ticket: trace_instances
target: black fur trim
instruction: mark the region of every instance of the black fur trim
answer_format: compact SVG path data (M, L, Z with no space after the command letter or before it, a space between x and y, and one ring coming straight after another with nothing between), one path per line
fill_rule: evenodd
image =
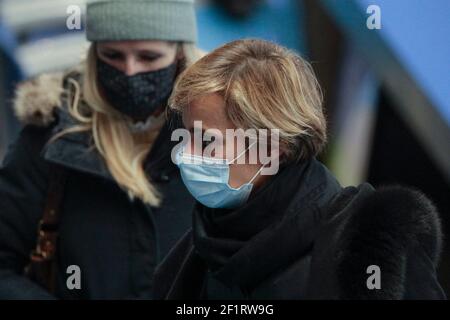
M419 191L399 186L383 187L370 194L354 208L353 213L344 226L339 240L336 266L341 298L346 299L401 299L404 292L406 261L408 253L415 248L423 248L436 266L438 262L442 246L442 234L439 216L435 207L427 197ZM368 265L377 265L381 268L382 280L382 290L367 290L366 281L369 276L366 272Z

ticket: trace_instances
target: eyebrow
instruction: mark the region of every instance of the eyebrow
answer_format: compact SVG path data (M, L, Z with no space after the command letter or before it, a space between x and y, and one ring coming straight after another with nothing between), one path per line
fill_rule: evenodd
M149 54L155 56L163 56L164 54L164 53L154 50L147 49L143 49L141 50L136 50L133 52L140 54Z
M192 126L189 130L190 133L194 133L194 129L196 129ZM201 132L202 130L202 134L204 134L206 130L202 128Z
M137 49L139 50L134 50L133 53L138 54L148 54L157 57L163 56L165 54L156 50L144 49ZM99 47L101 48L97 48L101 51L112 53L116 53L125 54L126 52L121 51L123 50L107 47Z

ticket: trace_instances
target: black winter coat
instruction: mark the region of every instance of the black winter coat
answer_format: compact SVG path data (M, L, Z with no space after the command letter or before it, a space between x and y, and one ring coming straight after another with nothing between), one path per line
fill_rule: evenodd
M24 85L18 94L17 115L27 124L21 132L20 137L10 149L0 170L0 299L46 299L55 297L23 275L23 270L36 243L38 222L42 216L47 191L50 162L64 166L68 175L62 202L57 258L58 268L56 298L73 299L118 299L151 298L152 278L155 267L178 239L191 226L191 213L194 201L183 185L177 169L170 160L171 144L169 127L165 126L157 139L147 160L146 170L164 198L161 208L146 207L141 200L130 201L127 195L112 178L97 152L88 150L88 133L69 134L51 144L44 146L52 135L72 124L72 120L63 107L61 111L54 111L61 88L61 80L45 76ZM66 285L67 269L71 264L81 268L81 289L69 290Z
M156 299L446 299L437 279L435 269L438 263L441 245L441 229L437 212L428 199L420 192L401 187L386 187L377 191L366 182L358 187L341 188L329 171L315 159L299 164L287 165L243 206L235 210L210 209L198 204L194 210L193 227L178 243L155 272L154 290Z

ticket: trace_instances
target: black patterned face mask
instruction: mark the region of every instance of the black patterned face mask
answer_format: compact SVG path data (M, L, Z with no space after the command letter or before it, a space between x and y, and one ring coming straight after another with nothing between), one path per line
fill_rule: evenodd
M177 63L175 62L167 67L157 70L129 76L100 59L97 59L97 77L100 84L109 103L117 110L135 120L142 120L147 118L155 112L160 107L167 102L173 88L177 70Z

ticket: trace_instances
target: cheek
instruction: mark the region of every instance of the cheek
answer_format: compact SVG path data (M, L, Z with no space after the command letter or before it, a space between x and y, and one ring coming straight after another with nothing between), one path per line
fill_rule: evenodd
M139 67L141 70L141 72L149 72L154 71L165 68L166 67L170 65L170 63L165 62L165 58L161 58L157 60L150 62L140 62L138 63Z
M192 134L190 138L190 139L186 145L185 148L185 152L188 154L196 154L195 151L194 142L194 138Z
M186 143L184 147L184 152L187 154L201 156L203 156L201 141L200 142L200 143L195 139L193 134L191 134L191 136L189 140L186 140Z
M99 59L105 63L115 68L116 69L121 71L124 72L126 71L126 63L121 59L117 60L111 59L109 59L100 55L99 54L98 59Z
M223 154L224 158L225 158L231 161L233 158L234 160L235 149L233 145L229 143L225 143L225 142L222 144L223 148Z
M165 68L172 64L175 60L175 52L169 54L167 54L161 57L154 61L148 62L147 63L143 62L142 64L146 66L149 69L146 71L152 71Z
M243 184L248 183L255 174L257 172L258 168L257 167L253 165L243 164L237 164L233 165L230 165L229 185L234 188L238 188L242 186Z
M233 164L229 166L229 179L228 184L232 187L234 188L239 187L240 179L241 181L240 177L242 176L242 171L241 173L242 167L242 165L235 165Z

